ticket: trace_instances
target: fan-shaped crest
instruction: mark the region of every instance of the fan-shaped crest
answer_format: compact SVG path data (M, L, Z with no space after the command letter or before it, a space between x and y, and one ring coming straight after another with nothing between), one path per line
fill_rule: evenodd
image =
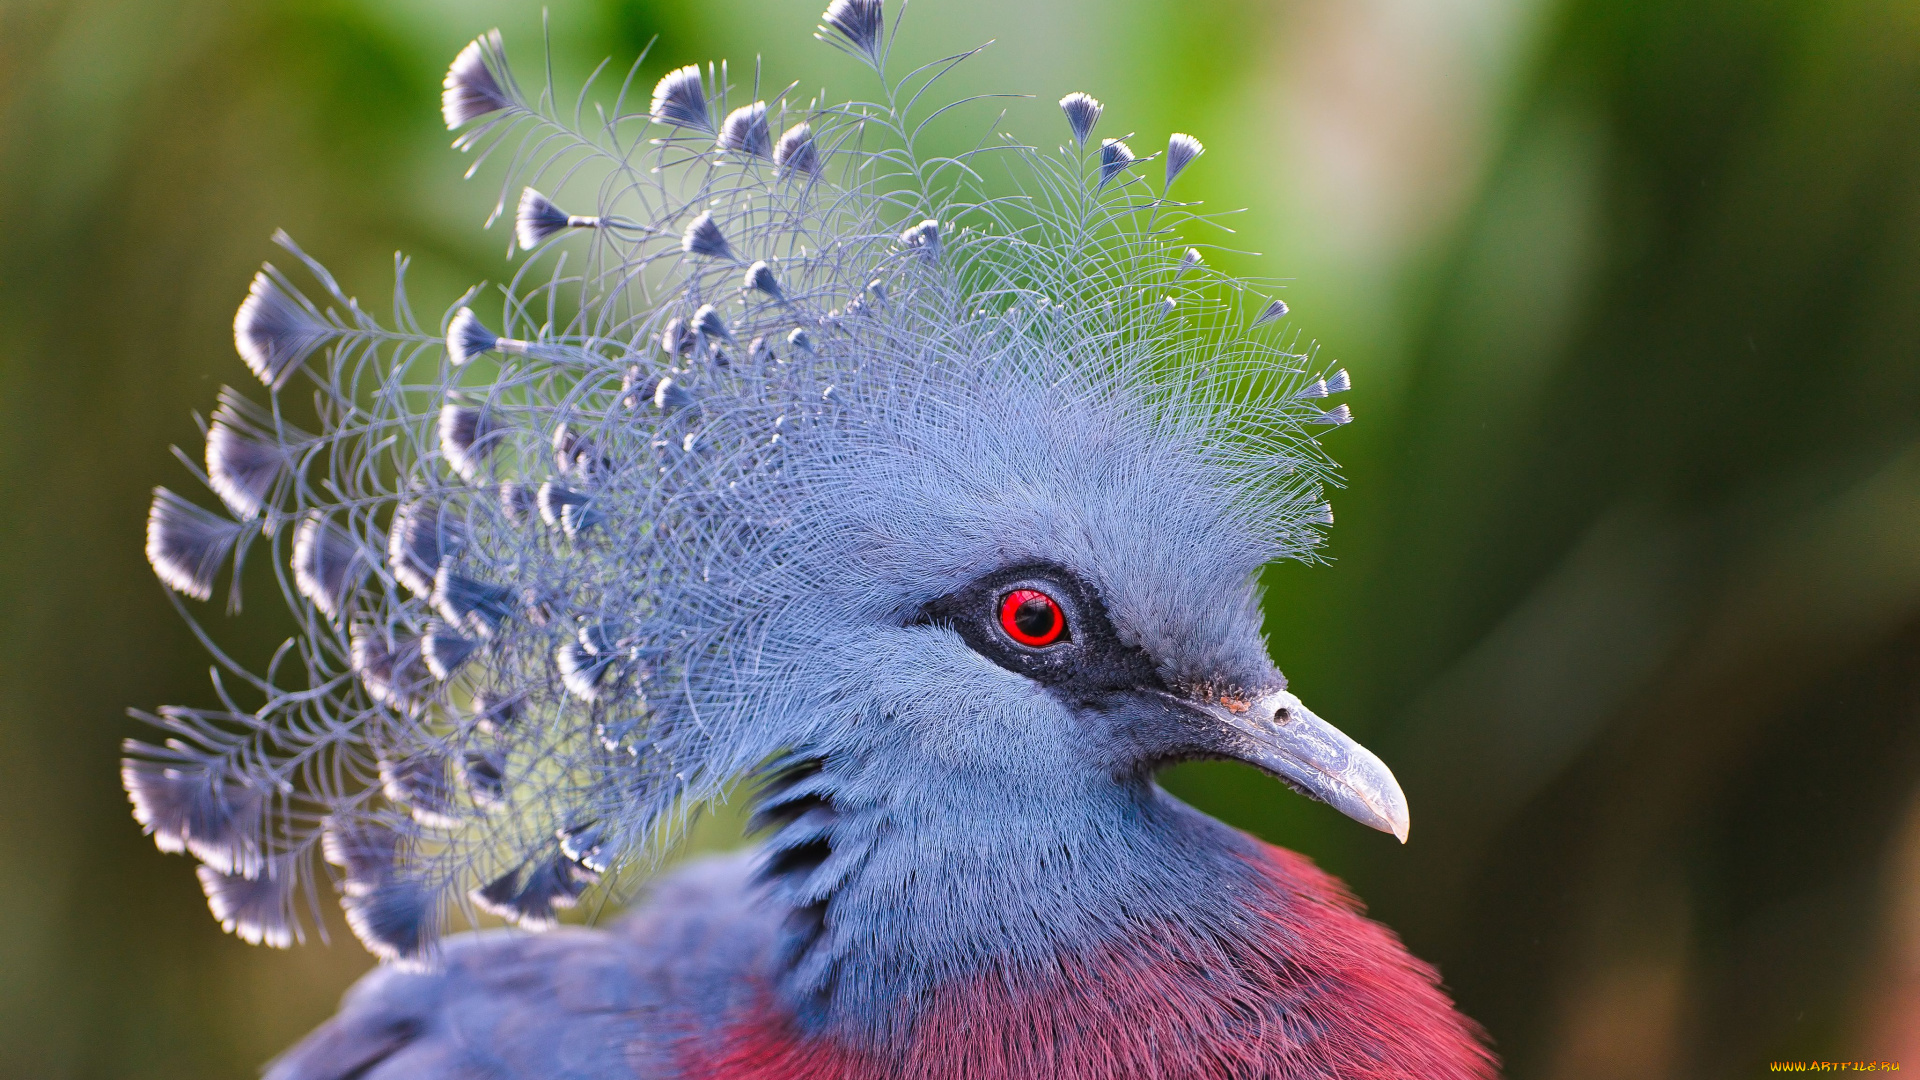
M829 688L832 627L886 617L917 598L914 558L867 544L874 523L914 519L938 468L961 477L971 459L1043 433L1034 457L1096 461L1115 476L1177 476L1186 493L1163 508L1170 522L1234 501L1260 527L1250 561L1312 553L1330 472L1310 427L1346 419L1313 403L1335 387L1253 326L1259 304L1187 247L1204 220L1147 189L1123 144L1082 147L1099 105L1070 95L1065 149L1044 152L1009 141L954 157L918 157L908 149L925 113L785 98L728 108L725 69L678 68L643 103L631 78L592 132L517 90L495 32L463 51L447 78L446 117L481 158L510 143L501 205L519 190L520 262L503 288L470 291L424 327L398 287L390 324L377 320L284 236L278 238L316 283L313 304L278 273L262 274L235 325L240 350L268 388L264 405L223 397L207 458L215 491L239 520L162 490L150 515L148 552L166 585L202 599L235 549L268 544L301 631L262 673L220 657L219 710L165 709L149 717L164 737L131 747L125 776L143 821L163 847L197 853L215 914L248 939L283 945L299 935L298 901L318 870L331 874L356 932L382 956L417 957L452 914L477 908L537 927L671 835L684 811L807 734ZM822 19L836 41L879 69L892 28L878 1L836 2ZM881 99L912 103L948 64L925 67ZM1169 175L1198 155L1198 141L1175 135ZM688 138L721 114L718 140Z

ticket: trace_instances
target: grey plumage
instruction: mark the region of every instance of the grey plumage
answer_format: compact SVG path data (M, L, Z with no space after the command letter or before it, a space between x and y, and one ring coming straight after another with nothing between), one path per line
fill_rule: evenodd
M722 86L689 64L661 79L646 117L633 109L586 135L514 86L494 34L462 51L447 80L447 119L476 154L527 139L495 157L529 264L479 317L468 293L440 323L383 325L285 237L313 299L276 271L262 272L236 322L236 345L271 391L306 371L322 427L310 436L262 413L214 417L222 436L259 443L216 454L238 520L161 492L150 515L149 556L171 588L205 599L221 569L280 523L289 524L300 673L284 669L249 713L181 711L169 730L178 750L131 750L130 792L193 765L261 796L255 849L299 880L318 871L323 840L385 827L386 854L340 870L354 930L383 957L418 957L473 892L535 924L672 833L677 818L780 749L855 721L821 705L864 659L852 642L944 591L990 556L1099 560L1061 537L1136 544L1101 514L1135 500L1156 506L1155 536L1112 558L1187 574L1162 554L1198 537L1244 581L1267 558L1311 558L1329 465L1309 433L1351 415L1304 399L1305 360L1248 333L1247 289L1221 274L1182 278L1189 209L1160 205L1148 231L1111 183L1136 161L1123 143L1065 157L1009 143L984 149L971 169L925 169L888 133L912 129L890 105L755 101L712 123ZM534 188L560 153L621 162L594 198L593 264L553 275L558 230L585 225ZM890 27L879 3L843 3L821 19L827 37L883 67ZM374 763L442 762L445 785L384 790L367 782ZM993 154L1034 182L1007 198L975 186ZM605 829L590 866L557 835L587 820ZM1061 104L1077 142L1092 135L1100 105L1073 97ZM234 847L202 838L209 865L242 868ZM1092 524L1068 529L1035 509L1043 500ZM157 840L193 850L177 826L154 827ZM1143 634L1206 636L1156 624Z
M1103 188L1110 183L1137 162L1136 157L1125 142L1115 139L1103 140L1100 150L1099 177L1099 186Z
M435 582L443 557L455 551L461 544L461 523L437 504L410 501L396 507L388 537L388 561L395 578L422 598L432 597L435 589Z
M1089 136L1103 111L1103 104L1088 94L1076 92L1067 95L1060 100L1059 104L1068 121L1070 130L1079 146L1084 147Z
M288 426L276 430L276 419L228 387L223 387L206 436L205 458L209 485L236 515L246 519L258 516L278 480L286 473L294 453L305 438Z
M438 429L441 453L450 466L469 483L477 482L486 460L500 440L503 430L495 421L489 409L450 402L441 407Z
M431 827L444 828L457 819L446 759L437 753L422 753L402 761L380 760L378 767L382 788L388 798L407 809L416 821Z
M560 529L570 537L592 528L601 521L601 517L594 509L591 495L558 482L550 481L538 488L536 500L541 519L548 527Z
M396 636L387 631L369 627L357 627L350 638L350 663L370 699L378 705L406 713L418 707L430 689L431 672L425 668L419 637L404 635Z
M692 323L693 331L712 341L721 341L732 343L735 339L724 318L713 305L707 304L696 310Z
M656 386L652 399L655 408L663 412L670 412L690 406L695 400L691 392L670 377L662 377Z
M509 587L487 583L457 573L451 562L444 562L436 573L430 602L452 626L464 629L483 638L491 637L514 611L515 592Z
M1254 320L1254 325L1258 326L1275 321L1286 316L1290 309L1284 301L1275 298L1261 310Z
M450 362L457 366L466 364L476 357L493 351L499 342L498 336L490 332L471 309L463 307L455 315L449 326L447 341L447 353Z
M236 348L252 372L269 388L279 389L308 356L341 332L282 284L277 271L269 264L256 274L247 298L235 315L234 330Z
M461 773L469 798L478 806L488 810L496 810L504 806L507 788L504 757L498 750L467 751L463 757Z
M421 882L402 876L391 875L365 892L347 894L341 902L348 925L369 951L385 960L417 960L438 932L437 905L433 892Z
M434 677L443 682L449 680L478 650L482 643L444 624L431 623L422 640L422 656Z
M690 127L712 134L714 130L699 65L693 64L671 71L660 79L653 92L651 114L657 122L671 126Z
M880 100L839 103L782 92L735 110L724 62L670 71L642 114L624 83L600 109L557 110L565 92L519 93L494 34L463 51L447 81L457 143L502 170L500 208L519 192L518 263L422 326L400 281L386 326L282 237L317 286L312 301L272 274L281 319L250 324L275 348L306 325L335 346L268 370L273 388L304 372L295 415L319 417L311 438L264 420L241 433L287 454L278 471L236 463L246 521L167 501L153 554L161 575L205 594L222 562L297 521L293 582L280 575L297 635L254 677L221 653L220 709L161 709L164 742L129 745L124 784L158 843L198 855L212 910L234 933L277 944L300 935L303 903L338 897L353 933L388 965L351 994L341 1016L272 1067L269 1080L460 1080L831 1072L834 1062L866 1075L1048 1074L1080 1061L1102 1075L1147 1075L1170 1057L1254 1075L1360 1071L1485 1080L1478 1068L1397 1068L1408 1034L1447 1008L1431 977L1311 868L1179 803L1152 782L1168 762L1220 755L1245 761L1404 841L1406 802L1385 766L1294 697L1264 646L1257 579L1271 560L1316 558L1333 470L1316 437L1352 414L1318 405L1334 388L1254 322L1257 286L1198 265L1186 238L1208 221L1125 171L1139 163L1123 142L1087 150L1099 103L1063 101L1076 146L1043 149L992 129L960 157L922 157L918 134L952 108L923 96L966 53L889 78L890 29L880 0L833 0L819 33L874 68ZM741 790L770 834L754 853L683 870L618 931L441 936L481 911L528 930L553 928L565 909L618 901L696 813ZM529 185L593 193L591 238L557 243L558 230L585 225ZM1354 1031L1351 1016L1398 994L1413 1020ZM1169 182L1201 152L1179 135L1169 145ZM1113 992L1159 964L1167 993ZM797 122L768 149L770 116Z
M759 260L750 265L743 281L743 287L749 290L761 292L775 301L783 301L785 298L777 279L768 263L764 260Z
M319 511L310 511L302 520L295 534L291 563L297 591L329 619L337 618L344 609L348 595L357 588L371 568L363 552L346 532L332 523Z
M238 543L246 526L195 505L165 488L156 488L147 521L146 556L163 582L175 590L198 600L209 599L217 572Z
M442 106L445 123L450 130L457 129L484 116L510 108L514 101L494 71L506 69L500 33L495 30L483 35L467 45L451 64L443 82Z
M934 219L926 219L902 232L899 237L900 243L909 250L917 252L932 261L937 261L940 255L942 242L940 223Z
M682 248L688 254L731 261L734 257L730 244L714 219L711 211L704 211L689 224L682 238Z
M655 886L650 914L601 932L563 926L540 935L497 929L449 939L432 968L385 966L350 990L339 1016L269 1066L263 1080L484 1080L675 1075L673 1056L647 1039L649 1018L666 1015L697 1021L710 1006L700 998L664 991L668 986L693 986L766 947L778 925L753 914L743 887L751 868L746 858L698 862ZM523 873L517 868L495 875L470 898L477 908L511 920Z
M675 316L664 324L658 339L661 350L671 357L683 357L691 355L694 343L686 321L683 317Z
M340 888L348 896L365 896L392 877L404 838L387 822L375 820L344 822L329 817L323 824L322 851L324 860L341 871Z
M200 865L197 873L213 914L225 930L250 943L279 948L290 948L301 935L292 913L294 876L290 867L280 867L277 873L261 873L253 877L223 873L211 865Z
M772 159L773 145L768 124L766 103L761 100L730 112L722 123L717 144L719 149L740 153L753 158Z
M878 63L884 44L884 11L882 0L832 0L822 19L823 24L819 36L824 40L841 45L872 63Z
M180 762L170 765L160 761L129 759L122 764L122 783L133 805L134 816L163 852L189 852L222 875L257 876L264 869L259 837L265 807L258 789L217 774L200 762ZM143 751L149 749L137 743L128 748Z
M774 147L773 160L777 170L783 173L797 173L810 175L818 171L819 163L818 152L814 142L811 125L802 122L794 125L784 132Z
M530 251L560 232L575 228L596 228L604 224L599 217L590 215L572 215L561 209L545 195L531 187L525 187L522 192L515 215L516 240L522 249Z
M1196 159L1204 153L1204 147L1199 140L1188 134L1175 133L1171 136L1165 162L1165 184L1170 187L1178 176Z

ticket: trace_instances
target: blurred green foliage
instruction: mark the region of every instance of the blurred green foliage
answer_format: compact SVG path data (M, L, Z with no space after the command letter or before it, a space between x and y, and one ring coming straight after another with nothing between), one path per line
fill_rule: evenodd
M1001 37L960 84L1037 95L1008 106L1015 132L1054 138L1050 101L1075 88L1102 96L1114 131L1192 130L1210 145L1190 182L1217 207L1252 205L1221 242L1267 250L1234 269L1283 278L1300 327L1355 372L1357 423L1329 443L1348 468L1329 568L1276 567L1269 576L1273 649L1304 698L1378 750L1403 778L1418 825L1404 850L1235 767L1186 766L1168 780L1187 799L1327 863L1443 972L1521 1077L1743 1077L1775 1058L1920 1058L1920 45L1920 9L1908 0L1114 0L921 0L902 47L929 56ZM0 14L0 462L7 512L0 558L0 1076L243 1077L323 1017L367 961L350 939L276 954L224 938L207 914L186 862L157 854L129 818L115 775L123 708L205 699L204 658L140 558L147 488L184 481L166 446L198 447L190 413L248 377L230 348L230 316L273 228L284 226L370 301L386 295L396 246L411 255L423 309L503 270L504 231L479 232L493 189L462 182L435 104L443 64L476 32L500 24L526 81L537 82L542 17L527 5L420 0L4 0ZM861 94L860 72L807 38L817 5L790 0L566 0L551 9L551 65L569 88L604 54L624 63L657 36L640 81L693 58L731 57L735 75ZM278 624L254 611L236 629L270 649Z

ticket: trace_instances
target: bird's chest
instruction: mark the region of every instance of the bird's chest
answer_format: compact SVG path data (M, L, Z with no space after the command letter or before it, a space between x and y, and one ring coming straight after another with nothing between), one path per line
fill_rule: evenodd
M1244 985L1232 972L1110 964L1069 966L1047 976L1010 982L998 976L944 989L916 1018L911 1038L899 1047L863 1047L833 1035L805 1033L769 1001L681 1062L684 1080L1121 1080L1196 1080L1219 1077L1319 1077L1327 1074L1305 1066L1317 1034L1310 1017L1289 1015L1296 1002L1280 988Z
M1014 976L1000 972L941 987L918 1013L902 1046L867 1047L833 1034L804 1032L769 997L681 1063L686 1080L958 1080L1134 1080L1196 1080L1219 1077L1305 1078L1338 1075L1314 1067L1326 1038L1340 1039L1313 999L1315 986L1296 984L1304 972L1289 972L1270 955L1240 955L1173 947L1170 940L1148 936L1122 947L1064 957L1053 970Z
M1253 933L1231 938L1173 922L1149 926L1102 946L1062 950L1051 963L1018 971L991 970L935 987L919 997L905 1037L891 1045L863 1045L856 1039L803 1029L769 992L684 1048L679 1063L684 1080L1376 1080L1484 1080L1495 1071L1472 1026L1452 1010L1431 968L1413 959L1387 931L1361 916L1337 885L1295 855L1271 850L1271 870L1286 875L1270 904L1256 906Z

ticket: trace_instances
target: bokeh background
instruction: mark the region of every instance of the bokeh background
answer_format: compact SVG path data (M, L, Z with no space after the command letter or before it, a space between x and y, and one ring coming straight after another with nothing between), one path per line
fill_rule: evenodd
M999 39L956 85L1036 95L1009 105L1011 128L1039 142L1064 137L1052 100L1083 88L1107 101L1106 133L1192 131L1210 150L1182 184L1233 216L1234 270L1284 279L1295 328L1354 373L1357 423L1329 441L1347 471L1328 567L1270 572L1273 651L1314 707L1381 752L1405 783L1418 826L1404 849L1235 766L1186 767L1167 781L1187 799L1336 869L1445 976L1521 1078L1746 1078L1776 1059L1886 1059L1920 1070L1920 3L1885 0L917 0L901 47L921 57ZM539 82L542 10L494 0L0 0L0 754L0 1077L244 1077L321 1019L368 960L349 936L283 953L247 947L217 931L185 859L158 855L129 818L114 765L128 707L207 700L206 663L140 556L148 488L187 480L167 446L198 447L190 412L249 377L231 348L230 316L281 225L365 297L385 296L396 247L411 254L423 309L503 271L504 231L479 232L494 189L465 183L436 108L443 66L477 32L499 24L524 81ZM809 37L821 0L554 0L551 65L569 88L604 54L624 65L658 35L641 81L693 59L762 60L769 81L864 94L866 73ZM235 632L271 636L272 619L247 618Z

